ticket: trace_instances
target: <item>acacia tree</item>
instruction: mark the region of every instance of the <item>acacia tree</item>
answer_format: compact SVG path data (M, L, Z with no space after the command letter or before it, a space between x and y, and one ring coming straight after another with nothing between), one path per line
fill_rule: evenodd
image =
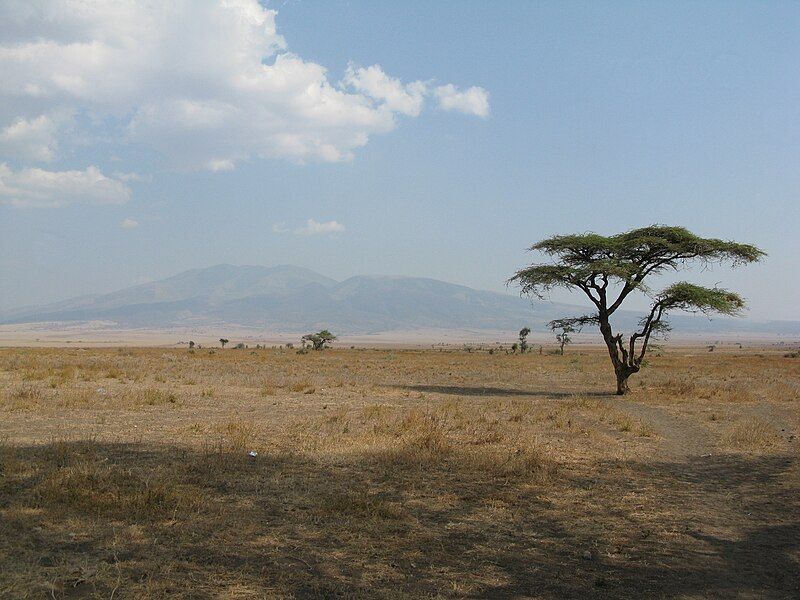
M527 337L531 331L529 327L525 327L520 330L519 335L519 343L520 353L524 354L528 349Z
M555 334L556 339L559 344L560 349L560 353L563 357L565 346L572 343L572 340L569 334L576 331L574 326L569 323L562 323L561 320L550 321L549 326L554 333L558 330L561 332Z
M729 263L734 267L760 260L766 254L755 246L717 239L700 237L682 227L653 225L610 236L604 236L593 233L550 237L533 245L530 249L554 258L552 264L535 264L518 271L509 281L519 283L522 293L542 298L552 289L563 288L584 292L595 308L589 315L555 320L550 325L558 328L568 326L578 330L587 325L597 325L605 342L616 374L617 394L622 395L629 391L628 378L640 370L651 338L668 330L667 314L674 310L731 315L739 314L745 301L736 293L717 287L709 288L685 282L676 283L655 294L644 284L647 277L671 270L677 270L694 262L704 266L714 263ZM632 292L644 292L652 298L651 309L641 320L638 329L626 337L613 331L610 318Z
M317 333L307 334L301 337L301 341L305 347L306 343L310 344L314 350L322 350L338 338L326 329Z
M220 338L219 341L221 345L222 348L226 347L225 346L229 341L229 340L224 338Z

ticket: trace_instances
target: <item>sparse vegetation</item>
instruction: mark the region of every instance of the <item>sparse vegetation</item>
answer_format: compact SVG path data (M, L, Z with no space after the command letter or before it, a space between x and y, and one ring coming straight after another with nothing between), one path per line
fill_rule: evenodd
M571 324L558 321L554 321L549 324L551 329L555 334L556 341L559 345L560 353L563 357L565 346L572 343L572 340L570 334L576 330Z
M520 330L519 335L519 350L521 354L527 353L528 349L527 337L531 331L529 327L525 327Z
M786 350L664 349L662 358L642 375L642 390L633 400L593 394L594 384L608 366L604 349L581 345L566 360L545 354L532 362L515 356L448 348L433 350L336 350L304 358L283 350L186 354L177 349L0 349L0 597L192 598L201 597L575 597L595 591L599 572L607 597L707 596L711 588L724 597L752 589L754 596L791 597L798 581L787 551L795 546L800 486L792 473L796 466L800 374L796 360L777 360ZM725 530L725 544L709 543L709 536L716 530Z

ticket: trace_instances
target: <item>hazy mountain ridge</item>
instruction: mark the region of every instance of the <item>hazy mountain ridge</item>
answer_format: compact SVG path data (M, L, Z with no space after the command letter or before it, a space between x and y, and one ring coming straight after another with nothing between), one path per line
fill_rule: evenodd
M228 324L291 332L327 327L341 333L355 333L432 328L457 329L515 330L527 325L538 331L545 330L547 322L553 318L581 314L581 307L542 301L532 301L512 295L478 290L429 278L377 276L355 276L339 282L308 269L286 265L274 267L217 265L209 268L189 270L168 278L119 290L108 294L81 297L47 305L16 309L0 315L0 321L6 324L101 320L114 321L121 327L165 327ZM719 319L711 321L703 317L677 315L671 320L678 331L800 334L800 322L759 322L741 319ZM620 311L617 316L617 325L629 328L637 324L639 313Z

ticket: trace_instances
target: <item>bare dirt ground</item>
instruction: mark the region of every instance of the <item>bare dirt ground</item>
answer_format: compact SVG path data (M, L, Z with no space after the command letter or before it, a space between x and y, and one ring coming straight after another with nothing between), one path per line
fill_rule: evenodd
M185 346L189 339L209 347L217 346L221 331L232 340L254 346L258 344L269 346L277 346L298 341L303 334L271 331L261 329L226 325L222 327L202 326L149 329L145 328L125 329L112 322L95 321L42 323L0 325L0 347L110 347ZM401 330L345 335L339 337L340 345L345 346L392 348L429 348L438 346L460 344L487 344L499 341L511 343L517 340L518 331L484 330L420 329L407 331ZM538 333L531 335L529 339L549 342L553 339L550 334ZM575 339L590 338L577 333ZM778 341L774 336L768 341Z
M186 347L189 339L208 347L216 347L222 333L234 343L242 342L250 346L258 344L271 347L299 341L302 334L227 325L148 329L144 328L125 329L112 322L94 321L18 324L0 324L0 348L39 347L91 348L148 347ZM502 343L508 346L518 340L518 331L471 329L414 329L343 335L339 336L339 346L346 347L353 345L362 348L434 349L458 346L490 346ZM789 349L797 346L796 338L771 334L711 333L672 332L672 342L694 347L712 344L753 348ZM548 346L554 341L550 332L533 332L527 337L532 347L541 345ZM594 345L603 340L597 334L585 332L570 335L575 343Z
M613 383L606 354L594 347L568 351L566 356L452 351L342 349L299 355L292 350L123 348L0 349L0 598L352 598L490 597L495 598L800 598L800 360L773 351L746 349L709 352L699 348L667 348L632 383L634 394L623 398L608 395Z

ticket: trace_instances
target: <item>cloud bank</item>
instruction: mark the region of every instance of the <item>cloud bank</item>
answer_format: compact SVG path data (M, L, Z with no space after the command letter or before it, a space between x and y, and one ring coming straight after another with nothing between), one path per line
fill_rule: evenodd
M100 204L123 204L130 199L131 189L121 181L103 175L97 167L91 165L82 171L77 170L63 171L50 171L37 168L26 168L15 172L3 162L0 166L0 204L5 204L20 208L49 208L79 203Z
M65 132L77 128L81 139L108 138L119 144L144 144L177 169L233 170L238 162L254 158L336 162L348 160L374 135L394 130L400 119L417 117L431 98L442 108L485 118L489 113L488 92L476 86L462 90L451 84L436 87L424 80L405 83L384 73L380 66L348 66L341 81L332 81L324 67L291 52L276 26L276 12L260 5L256 0L179 0L149 3L127 0L44 0L37 2L0 2L0 157L10 161L47 162L56 160L74 136ZM93 192L87 198L97 200L98 185L110 201L118 201L129 193L121 181L102 181L98 170L88 166L85 171L51 172L51 178L96 180L96 184L78 184ZM24 191L22 178L46 179L46 172L25 168L16 175L3 174L19 189L14 201L34 203L35 189ZM41 191L41 206L70 203L74 190L59 200Z

